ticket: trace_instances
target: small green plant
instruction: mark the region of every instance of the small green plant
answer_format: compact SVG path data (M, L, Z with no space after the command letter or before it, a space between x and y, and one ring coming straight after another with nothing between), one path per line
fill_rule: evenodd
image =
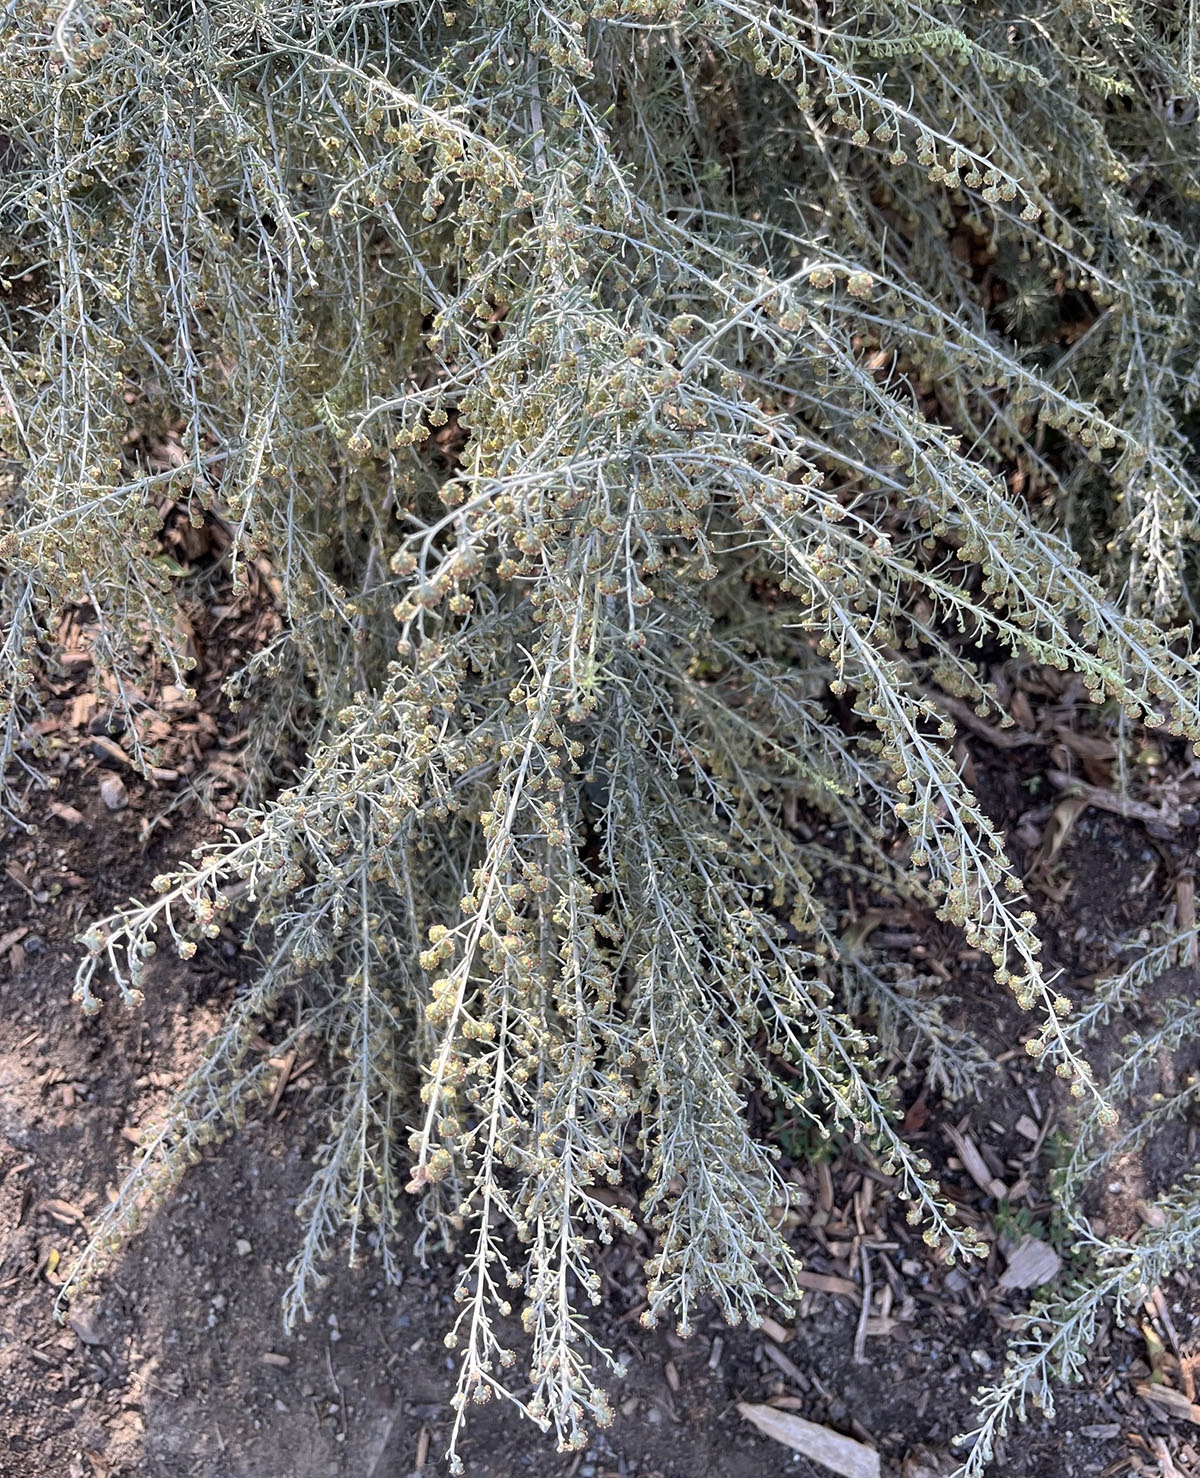
M0 723L10 812L37 763L28 738L63 613L84 604L99 617L99 659L123 703L155 662L187 687L173 570L157 546L166 502L226 525L233 579L264 557L278 577L287 629L232 680L256 730L252 789L225 837L85 934L79 1001L140 1000L158 946L189 956L235 914L265 959L111 1208L74 1282L267 1086L249 1041L286 998L295 1034L325 1041L342 1088L307 1196L285 1299L288 1320L307 1315L334 1247L395 1226L406 1192L418 1198L423 1238L458 1249L456 1446L467 1407L515 1387L500 1319L519 1306L527 1340L525 1410L570 1448L611 1414L585 1309L600 1296L593 1251L633 1221L602 1190L636 1176L656 1247L647 1268L649 1313L689 1327L701 1296L736 1321L795 1294L795 1259L773 1210L787 1195L774 1152L747 1131L745 1099L755 1089L819 1143L835 1132L863 1139L948 1258L983 1250L900 1132L886 1061L924 1062L944 1091L971 1092L987 1070L982 1046L950 1028L933 990L840 936L832 880L934 910L993 960L996 982L1031 1013L1027 1050L1071 1083L1089 1146L1113 1116L996 829L961 776L939 693L995 712L980 646L1072 671L1125 721L1200 740L1198 668L1188 642L1199 492L1186 418L1197 403L1196 35L1189 7L1076 1L1015 18L1002 7L835 3L797 9L756 0L483 0L459 7L269 0L59 0L8 8L0 25L0 438L14 475L2 493ZM1200 1211L1185 1185L1153 1238L1104 1252L1086 1289L1046 1311L1048 1337L997 1388L966 1468L974 1474L1027 1391L1079 1368L1099 1310L1193 1247ZM276 739L302 737L304 763L278 776Z
M992 1218L993 1227L998 1240L1017 1244L1024 1236L1033 1236L1041 1238L1045 1236L1045 1225L1036 1220L1030 1209L1024 1205L1014 1206L1007 1200L1000 1200Z

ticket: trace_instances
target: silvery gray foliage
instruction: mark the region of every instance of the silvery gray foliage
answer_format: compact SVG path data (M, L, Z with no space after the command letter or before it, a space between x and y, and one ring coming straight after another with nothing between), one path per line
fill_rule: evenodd
M1113 1122L999 836L957 768L938 691L995 713L980 646L1068 669L1126 720L1200 739L1200 689L1187 635L1198 501L1190 427L1196 401L1196 34L1189 6L1055 2L1013 18L1004 7L718 0L484 0L463 6L278 0L58 0L8 8L0 22L1 441L12 472L2 496L0 702L10 810L35 760L23 746L62 613L84 603L99 617L100 661L123 697L152 657L186 685L174 570L156 544L167 502L226 524L234 580L257 558L278 577L287 630L231 681L255 726L253 789L228 835L87 932L77 994L90 1011L112 990L136 1004L157 944L189 954L235 915L263 945L265 961L124 1186L76 1279L270 1083L249 1041L286 995L294 1042L323 1040L340 1064L341 1095L307 1196L285 1304L305 1316L336 1243L388 1242L408 1180L428 1239L459 1249L457 1439L465 1407L526 1382L525 1409L570 1448L612 1414L600 1383L611 1359L588 1332L598 1246L635 1220L612 1186L642 1178L650 1322L669 1311L686 1331L702 1296L735 1321L796 1294L776 1153L747 1129L746 1096L757 1089L813 1129L866 1140L933 1241L958 1257L984 1250L899 1133L887 1060L926 1061L943 1090L978 1086L980 1044L952 1035L935 995L840 936L829 879L932 907L994 961L996 981L1033 1014L1027 1048L1065 1077L1097 1136ZM1036 1379L1078 1369L1093 1304L1050 1305ZM1124 1296L1154 1250L1115 1250L1081 1298ZM1021 1361L987 1410L976 1464L1031 1376ZM1160 1238L1163 1259L1181 1253L1195 1214L1181 1191ZM304 764L273 785L273 743L283 732L303 738ZM131 429L170 437L175 465L150 468ZM501 1321L519 1307L528 1346L521 1379Z

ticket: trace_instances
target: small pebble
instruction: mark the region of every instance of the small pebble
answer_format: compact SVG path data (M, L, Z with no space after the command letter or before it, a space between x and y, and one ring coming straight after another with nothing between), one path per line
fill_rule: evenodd
M101 797L106 808L113 812L125 808L128 804L128 794L124 783L118 775L110 774L101 779L99 786Z
M235 1250L237 1255L242 1258L249 1256L252 1252L252 1245L250 1241L244 1238L238 1238L235 1243Z

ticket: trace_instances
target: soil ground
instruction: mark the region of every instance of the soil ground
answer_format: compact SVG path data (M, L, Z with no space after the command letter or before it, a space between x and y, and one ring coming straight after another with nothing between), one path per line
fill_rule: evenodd
M53 1317L54 1290L133 1148L214 1029L246 968L230 938L185 963L161 963L139 1011L114 1004L88 1019L70 1001L80 928L149 885L152 876L214 830L218 813L171 805L171 782L151 785L120 767L110 741L97 743L85 707L62 721L52 790L32 797L36 836L12 827L4 838L0 892L0 1478L186 1478L393 1478L442 1473L453 1379L442 1336L450 1320L453 1258L409 1268L400 1287L385 1285L369 1259L355 1271L335 1263L316 1322L285 1337L278 1304L297 1230L293 1214L320 1137L328 1081L320 1060L293 1072L273 1112L261 1110L195 1168L61 1325ZM1049 1244L1049 1130L1063 1123L1063 1099L1020 1051L1021 1017L953 933L927 920L884 919L882 941L944 977L957 1010L994 1041L997 1070L986 1101L951 1105L906 1083L906 1131L938 1165L945 1187L994 1245L986 1265L949 1272L909 1229L874 1168L847 1148L825 1165L796 1162L794 1236L813 1286L791 1324L736 1331L703 1319L691 1340L641 1329L639 1248L609 1248L600 1337L627 1358L631 1373L613 1391L617 1420L583 1454L561 1455L512 1409L489 1406L473 1415L463 1455L473 1478L698 1478L752 1478L780 1473L826 1478L828 1472L755 1431L738 1404L768 1403L876 1447L886 1478L938 1478L954 1466L952 1438L972 1425L971 1394L1002 1366L1006 1339L1027 1296L1000 1283L1024 1231ZM1031 882L1051 958L1078 987L1111 965L1111 944L1170 905L1195 859L1195 814L1184 806L1170 830L1093 805L1064 810L1046 773L1065 756L1045 746L1003 751L978 734L963 757ZM1197 1275L1181 1271L1146 1312L1103 1328L1083 1385L1063 1390L1053 1423L1036 1414L1005 1441L993 1471L1009 1478L1113 1478L1130 1471L1177 1478L1200 1476L1200 1426L1138 1390L1150 1375L1191 1390L1200 1314ZM1108 1181L1095 1213L1128 1232L1146 1198L1196 1164L1196 1128L1165 1131ZM970 1176L965 1144L1012 1193L1002 1205ZM229 728L224 716L209 748L191 746L210 775ZM1198 1069L1197 1043L1185 1043L1163 1077ZM1196 779L1185 763L1162 756L1181 798ZM101 788L116 773L129 803L110 810ZM1166 985L1194 998L1197 972L1180 969ZM48 711L69 715L70 695ZM1099 1050L1118 1049L1117 1029Z

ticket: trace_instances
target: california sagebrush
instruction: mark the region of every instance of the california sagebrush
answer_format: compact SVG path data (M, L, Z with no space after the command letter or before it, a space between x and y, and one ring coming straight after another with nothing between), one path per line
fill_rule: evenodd
M233 571L264 555L279 575L288 629L235 680L253 715L259 769L239 827L88 934L78 996L95 1010L108 983L136 1002L156 943L189 953L232 910L263 947L265 963L123 1190L81 1272L264 1086L249 1040L285 994L301 1003L295 1033L324 1040L341 1063L341 1098L305 1203L286 1309L305 1315L335 1244L387 1240L408 1180L428 1235L459 1249L458 1412L504 1387L516 1359L497 1321L519 1306L529 1344L526 1408L570 1447L610 1414L584 1309L598 1295L593 1250L628 1222L605 1188L637 1176L657 1248L648 1268L650 1312L688 1324L702 1295L735 1320L795 1291L774 1154L747 1131L745 1097L759 1087L815 1129L865 1138L932 1239L960 1257L980 1249L896 1127L887 1059L925 1060L948 1092L977 1087L987 1063L926 988L842 941L826 877L847 871L879 895L919 899L962 928L1031 1015L1028 1049L1068 1079L1090 1133L1112 1121L998 835L955 767L940 692L992 712L981 646L1069 669L1134 723L1200 739L1200 687L1186 638L1198 503L1190 425L1196 398L1196 40L1187 6L1056 4L1017 22L996 7L829 4L798 12L753 0L600 0L591 7L501 0L465 5L72 2L7 11L0 54L3 448L14 472L3 502L3 732L9 777L37 764L24 737L64 609L93 607L119 693L153 651L187 681L173 614L179 575L158 555L156 510L166 498L228 525ZM969 1471L1040 1378L1077 1369L1091 1326L1068 1312L993 1399ZM1164 1202L1170 1256L1191 1247L1200 1213L1194 1185ZM170 433L179 465L150 471L130 426ZM305 764L274 785L272 736L302 734ZM1099 1273L1082 1295L1094 1313L1126 1285ZM1138 1277L1148 1244L1105 1253Z

